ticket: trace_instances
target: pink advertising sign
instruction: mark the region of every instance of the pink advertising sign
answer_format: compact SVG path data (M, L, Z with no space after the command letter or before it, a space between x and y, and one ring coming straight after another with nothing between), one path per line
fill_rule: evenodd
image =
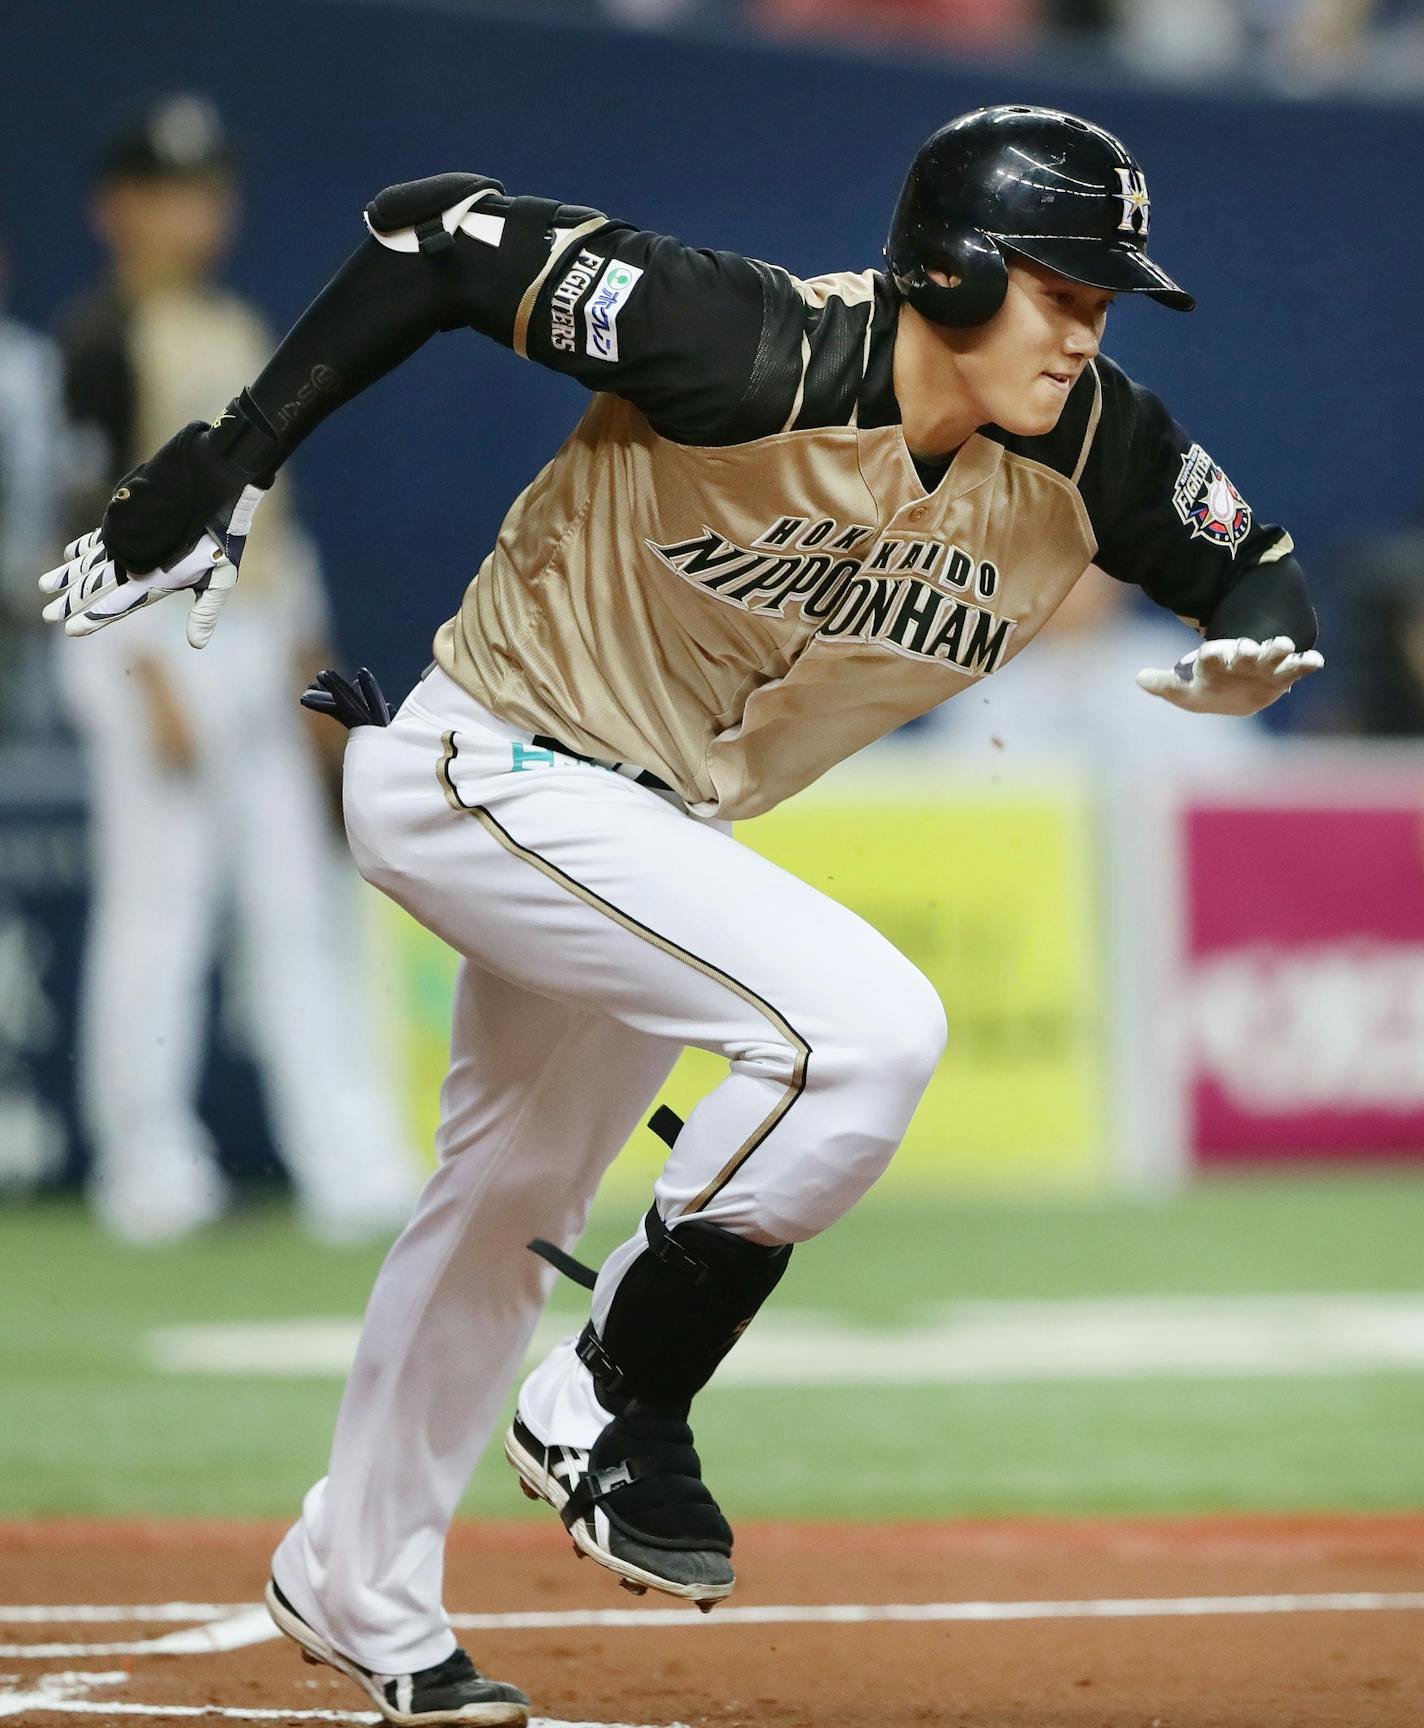
M1192 1147L1199 1163L1382 1154L1424 1157L1424 787L1418 801L1340 806L1339 801L1268 806L1193 805L1183 812L1186 997L1185 1060Z

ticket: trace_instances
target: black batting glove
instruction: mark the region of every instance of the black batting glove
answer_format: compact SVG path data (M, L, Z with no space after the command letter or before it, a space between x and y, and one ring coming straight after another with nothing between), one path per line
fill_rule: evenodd
M271 483L279 457L278 440L243 394L210 426L198 420L187 425L119 483L104 514L101 532L107 555L130 573L143 574L179 563L215 521L224 521L243 491L252 484L264 490Z
M332 669L319 671L300 699L302 705L312 711L334 717L349 729L367 725L388 726L393 712L374 675L368 668L362 667L356 672L353 684Z
M186 634L195 649L206 646L237 576L251 521L274 475L281 454L276 436L244 392L210 425L191 422L120 482L109 503L101 527L67 545L63 563L38 579L46 600L42 616L74 636L86 636L171 594L187 590L192 596Z

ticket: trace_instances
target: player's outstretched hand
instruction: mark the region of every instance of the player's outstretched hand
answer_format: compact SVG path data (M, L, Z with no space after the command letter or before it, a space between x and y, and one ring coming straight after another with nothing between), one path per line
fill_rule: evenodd
M1259 644L1250 638L1209 640L1168 670L1148 668L1137 673L1136 682L1144 690L1188 711L1238 716L1255 714L1286 693L1300 678L1323 667L1324 657L1315 650L1298 651L1291 638L1280 636Z
M186 589L193 594L185 633L193 648L204 648L213 634L223 604L235 584L253 515L265 492L249 484L228 509L222 510L189 548L169 564L138 575L110 553L102 527L67 545L64 563L39 578L40 591L52 597L42 611L48 622L62 623L67 635L87 636L161 598Z

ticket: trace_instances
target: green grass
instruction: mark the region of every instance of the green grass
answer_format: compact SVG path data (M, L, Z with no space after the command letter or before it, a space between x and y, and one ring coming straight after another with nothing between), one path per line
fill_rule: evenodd
M1200 1379L876 1389L711 1389L699 1403L698 1436L721 1498L739 1516L942 1517L967 1513L1184 1511L1247 1508L1417 1508L1424 1504L1424 1377L1402 1374L1340 1378ZM146 1363L145 1338L152 1327L189 1322L360 1314L380 1256L312 1248L279 1212L239 1220L202 1242L151 1255L123 1249L99 1236L75 1206L44 1204L0 1210L0 1517L64 1513L286 1515L321 1469L341 1389L337 1381L161 1375ZM1212 1182L1171 1203L967 1204L886 1188L796 1256L776 1303L873 1326L907 1323L947 1299L1424 1290L1424 1176L1363 1176ZM521 1517L526 1505L494 1455L479 1467L468 1511ZM636 1200L604 1203L584 1247L597 1260L638 1215ZM558 1300L574 1315L580 1293L571 1289Z

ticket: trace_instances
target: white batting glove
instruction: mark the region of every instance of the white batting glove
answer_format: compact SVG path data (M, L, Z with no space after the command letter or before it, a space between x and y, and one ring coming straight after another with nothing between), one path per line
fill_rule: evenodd
M1170 670L1148 668L1137 673L1136 682L1143 690L1188 711L1237 716L1256 714L1284 694L1301 678L1324 667L1323 655L1314 650L1298 651L1290 637L1279 636L1261 644L1249 638L1210 640L1175 664Z
M62 624L67 635L85 637L157 600L186 589L193 595L186 627L187 641L196 649L205 647L213 634L221 609L235 584L253 515L265 492L250 484L241 492L226 523L214 522L189 551L170 566L143 574L131 573L107 554L102 529L96 529L65 547L65 562L38 579L41 592L54 596L43 609L44 620Z

